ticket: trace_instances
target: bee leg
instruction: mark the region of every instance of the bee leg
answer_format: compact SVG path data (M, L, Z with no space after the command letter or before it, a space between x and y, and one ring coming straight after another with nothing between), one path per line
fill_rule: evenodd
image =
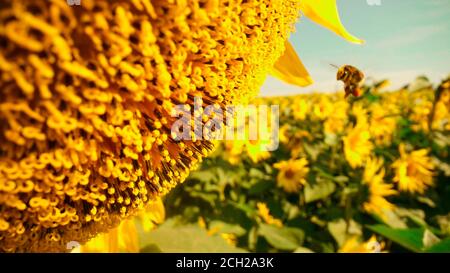
M345 90L345 94L344 98L346 98L351 94L352 94L350 86L348 86L346 85L344 89Z

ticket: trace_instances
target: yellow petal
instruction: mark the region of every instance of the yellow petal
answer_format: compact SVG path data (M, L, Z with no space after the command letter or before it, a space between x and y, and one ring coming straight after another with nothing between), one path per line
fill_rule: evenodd
M350 34L345 28L342 24L339 15L336 3L336 0L301 0L301 10L304 15L316 23L334 32L345 39L351 42L358 44L363 44L364 41Z
M108 232L108 233L103 236L105 236L106 246L104 251L100 251L102 252L113 253L118 253L119 251L119 227L116 227Z
M119 235L118 226L117 228L112 229L106 233L102 233L98 235L90 240L85 244L81 246L80 251L82 253L115 253L119 252Z
M139 252L139 245L137 229L133 219L127 219L120 224L119 229L119 238L120 248L129 253L135 253Z
M297 85L302 87L310 85L313 81L309 75L309 74L299 58L291 44L286 40L285 47L285 51L283 55L279 58L272 69L271 74L275 77L287 83Z
M161 198L159 198L152 202L151 202L147 205L146 209L142 211L138 214L138 218L140 219L144 231L149 231L155 228L157 224L161 224L165 219L165 211L163 202Z
M146 211L151 218L155 223L160 224L164 222L165 218L165 211L164 204L161 198L159 198L149 204L146 210Z

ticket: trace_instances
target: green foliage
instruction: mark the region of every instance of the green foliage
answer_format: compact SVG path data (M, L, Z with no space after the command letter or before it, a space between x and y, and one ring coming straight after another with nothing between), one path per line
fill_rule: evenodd
M296 228L284 227L276 227L271 225L263 224L259 227L258 234L265 238L269 244L277 249L284 250L290 250L292 251L297 249L302 246L304 238L304 232L300 229Z
M377 86L369 87L370 92L359 98L344 101L348 106L343 130L335 133L325 132L326 119L334 117L334 109L329 113L330 117L315 118L311 107L304 120L295 120L291 107L295 99L288 98L285 107L281 107L280 126L287 126L288 143L283 143L265 159L255 163L244 149L237 157L237 162L231 163L230 156L224 145L220 145L212 157L205 159L199 169L192 172L184 184L174 189L165 199L167 222L154 231L142 234L142 250L150 252L236 252L242 251L257 252L318 252L359 251L368 246L364 243L374 235L383 247L382 251L439 252L450 252L450 216L449 149L450 139L448 130L427 130L419 126L427 117L421 119L414 116L415 103L423 101L433 102L434 92L421 81L410 88L415 92L402 91L395 93L376 93ZM423 194L402 192L384 198L395 206L382 215L367 212L364 206L370 198L370 190L363 176L365 166L352 168L345 158L343 140L349 128L353 128L358 118L351 108L357 104L363 105L369 122L380 108L371 108L378 105L390 112L382 118L393 118L394 122L391 139L386 142L378 142L373 135L370 140L374 147L370 155L383 159L384 183L391 184L398 190L398 185L393 182L395 174L392 164L400 157L399 144L405 144L409 150L428 149L435 166L433 175L434 185ZM294 193L284 191L277 181L279 170L274 168L274 163L297 158L307 158L309 171L306 177L307 183ZM299 98L309 101L312 107L320 102L327 95L309 95ZM330 95L326 98L335 104L344 99L335 95ZM360 244L358 249L348 249L351 240ZM267 206L268 214L264 216L260 208L262 203ZM271 102L283 105L283 98ZM230 241L223 238L235 238Z
M221 237L216 235L212 236L208 235L205 230L194 224L184 225L178 226L171 221L169 221L158 227L158 229L145 233L141 233L140 243L141 245L141 252L157 252L180 253L190 253L207 252L214 253L245 252L245 250L231 246L224 241Z
M420 252L424 248L423 239L425 230L422 228L400 229L396 229L383 225L374 225L370 226L367 226L369 229L387 238L411 251L416 252Z

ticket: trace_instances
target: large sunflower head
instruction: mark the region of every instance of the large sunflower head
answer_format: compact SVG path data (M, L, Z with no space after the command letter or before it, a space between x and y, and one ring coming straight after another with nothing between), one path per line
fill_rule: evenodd
M121 219L133 214L149 201L167 192L186 177L190 169L213 148L212 142L202 140L177 142L171 136L171 128L177 118L171 115L174 105L181 104L193 105L194 97L201 96L205 105L216 104L220 106L245 101L255 96L266 75L283 52L287 36L298 15L299 1L285 0L275 3L271 1L248 1L244 3L221 1L101 1L86 0L79 6L69 6L66 1L23 1L2 2L0 13L0 63L1 75L0 122L3 131L0 135L0 201L1 239L0 248L5 251L52 251L65 249L68 241L75 240L81 243L98 233L118 224Z

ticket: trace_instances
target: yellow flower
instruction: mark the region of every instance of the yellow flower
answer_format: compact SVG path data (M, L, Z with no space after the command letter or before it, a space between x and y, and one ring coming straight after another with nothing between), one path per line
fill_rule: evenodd
M291 112L292 110L293 116L296 120L302 121L305 120L307 115L310 111L310 104L306 98L300 97L296 97L293 102Z
M212 1L204 5L196 1L157 1L137 0L129 1L83 0L80 6L72 8L63 0L48 1L44 0L26 1L7 1L0 8L0 35L6 46L0 48L0 60L2 95L0 99L0 122L3 126L0 136L0 185L6 185L0 193L0 200L5 200L0 211L1 227L0 251L66 251L66 244L71 241L83 243L97 234L117 226L121 221L143 209L147 203L168 192L187 176L191 169L214 148L214 143L207 141L190 141L174 142L170 130L176 119L170 115L175 104L193 104L194 96L202 96L205 103L220 105L246 103L256 95L268 72L274 68L285 81L297 84L308 84L310 80L304 67L296 60L290 65L286 63L295 52L285 44L301 9L306 16L353 42L361 42L346 32L339 19L335 1L308 1L284 0L278 2L259 0L242 3Z
M267 151L267 145L269 145L270 140L247 140L245 144L247 154L252 161L253 163L257 163L270 157L270 155L271 155L269 151Z
M397 114L389 109L385 109L390 105L386 104L378 104L378 103L371 106L371 114L369 130L374 139L376 144L381 145L383 144L388 145L390 144L392 139L392 135L396 128L397 124L397 120L395 116L392 116Z
M224 157L229 163L233 165L237 165L241 160L242 154L244 150L245 146L243 145L245 145L244 141L239 141L235 140L237 141L225 141L224 144Z
M431 116L432 122L432 129L437 130L450 130L450 77L443 81L438 88L437 101L433 110L432 117Z
M384 242L378 242L375 236L373 235L369 240L365 242L361 242L361 238L358 236L354 236L346 240L345 242L341 247L338 252L343 253L376 253L381 252L384 248L385 245Z
M314 103L313 109L313 113L315 117L321 120L323 120L330 116L330 115L334 110L333 104L330 100L328 96L324 95L322 95L319 100L319 101Z
M361 103L357 103L353 105L352 109L352 113L355 117L356 119L356 125L360 127L366 127L368 126L368 122L367 109Z
M220 235L228 244L232 246L236 246L237 242L237 238L235 234L231 233L221 233Z
M307 184L306 177L307 173L308 175L309 169L307 166L309 162L304 158L299 159L291 159L287 161L282 161L274 164L274 167L279 170L277 177L277 182L278 186L283 188L286 192L291 193L298 192L301 187Z
M258 214L262 219L265 223L279 227L282 227L283 225L281 221L281 220L275 218L271 215L269 210L266 204L264 203L258 202L257 204Z
M348 118L347 109L348 111L348 102L345 100L341 100L334 103L334 109L333 114L328 117L324 124L324 132L327 133L332 133L334 134L339 133L343 131L347 122Z
M247 155L253 163L257 163L270 157L271 153L267 149L268 145L270 145L271 141L270 139L261 139L251 140L247 139L245 140L241 140L225 141L225 157L230 164L235 165L241 162L243 153Z
M102 252L106 253L129 252L139 252L138 233L137 234L136 219L140 223L144 231L150 231L163 222L165 218L165 210L161 198L158 198L157 200L150 202L144 210L140 211L136 218L127 219L122 221L118 227L114 228L107 233L103 233L92 239L88 243L81 246L80 252Z
M429 117L432 110L433 103L431 101L422 99L417 99L414 103L410 117L411 121L415 124L412 124L411 128L415 131L421 131L428 132L429 130Z
M285 144L289 143L289 135L290 125L286 123L281 126L279 132L279 138L281 143Z
M139 247L138 236L135 224L133 219L129 219L122 221L118 227L111 229L108 233L104 233L97 236L89 241L85 244L81 246L80 252L85 253L111 253L126 252L135 253L139 252Z
M142 209L146 203L166 193L185 178L198 161L214 148L210 141L191 141L175 142L171 137L171 128L176 119L170 115L175 104L192 104L193 96L202 96L204 103L220 105L244 103L256 96L267 74L285 49L285 42L298 16L299 4L293 0L285 0L275 3L265 0L252 1L241 7L227 2L213 1L203 6L197 1L127 1L85 0L75 9L62 0L49 2L45 0L27 1L10 1L1 5L0 22L0 35L8 46L1 48L0 57L2 95L0 99L0 122L3 126L0 144L0 179L20 185L27 184L23 191L1 191L0 199L9 201L2 205L1 216L10 226L2 235L0 249L4 251L65 251L67 242L74 240L82 243L96 234L118 225L120 221ZM49 207L37 202L33 208L28 202L35 196L52 203Z
M153 229L158 225L163 223L165 219L165 210L163 202L161 198L157 198L156 200L149 202L145 209L141 210L137 215L137 219L140 223L144 231L149 231Z
M222 237L229 245L236 246L237 243L237 237L236 237L236 234L233 233L220 233L221 227L220 225L218 225L210 229L209 230L203 217L201 216L198 218L198 224L200 227L201 228L207 231L207 233L209 236L212 236L215 235L215 234L220 233L220 237Z
M446 97L450 97L450 95L446 95L445 97L444 96L437 102L435 106L433 119L432 124L432 128L436 130L448 130L450 127L450 100L446 98L444 98Z
M399 145L400 158L395 161L392 166L395 170L394 182L397 182L399 190L414 193L423 194L428 187L433 185L433 175L434 165L430 157L427 156L429 150L425 149L415 150L408 154L405 150L405 146L403 143Z
M374 145L370 141L370 134L367 128L362 126L356 126L350 130L347 135L343 138L344 146L344 151L345 157L348 162L352 168L355 168L363 165L365 161L370 155Z
M383 219L385 219L385 213L390 210L394 209L394 205L387 201L386 197L396 194L396 192L393 188L393 185L384 182L385 169L383 167L383 160L375 158L370 158L366 161L363 177L363 182L368 188L368 200L363 204L363 208L369 213L373 213L379 216Z

